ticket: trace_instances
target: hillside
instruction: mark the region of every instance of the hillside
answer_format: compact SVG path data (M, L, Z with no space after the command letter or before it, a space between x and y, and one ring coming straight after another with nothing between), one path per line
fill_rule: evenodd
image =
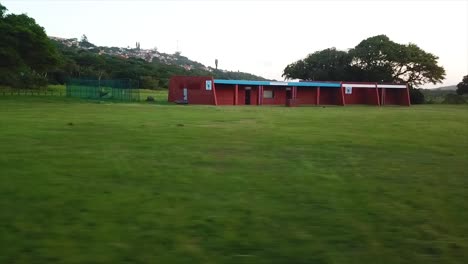
M445 86L436 88L435 90L439 90L450 91L454 91L458 88L457 87L456 85L451 85L449 86Z
M447 87L451 87L453 86L446 86L446 87L442 87L434 89L421 89L421 91L424 95L425 99L426 102L433 103L442 103L448 94L456 94L455 89L447 89Z
M161 52L156 49L141 49L138 42L135 48L130 48L99 46L94 45L85 39L81 41L75 38L69 39L54 37L49 37L59 51L63 62L59 70L51 75L50 79L58 83L62 83L69 78L89 78L93 79L106 78L124 78L139 79L143 88L152 88L167 87L169 78L173 75L209 75L219 79L267 80L265 78L248 73L229 71L208 67L199 62L193 61L179 53L169 54Z

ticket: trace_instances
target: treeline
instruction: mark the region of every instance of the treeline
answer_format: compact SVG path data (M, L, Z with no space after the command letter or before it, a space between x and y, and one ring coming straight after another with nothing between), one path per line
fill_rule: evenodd
M234 79L265 80L264 78L243 72L231 72L214 69L192 61L178 53L171 55L175 64L169 64L154 58L151 62L139 58L110 55L100 52L110 48L104 47L97 47L85 38L80 41L79 46L67 46L59 41L48 39L44 29L36 23L34 19L24 15L6 14L7 9L0 4L0 35L2 39L0 43L0 85L22 88L33 88L44 87L48 84L62 84L71 78L98 79L128 79L139 80L140 87L152 89L159 88L166 88L170 77L174 75L206 75L221 79ZM188 64L196 67L183 68Z
M468 75L463 77L461 82L453 88L449 87L449 89L422 89L422 94L423 92L425 98L425 102L429 104L435 104L439 103L448 104L463 104L468 103Z

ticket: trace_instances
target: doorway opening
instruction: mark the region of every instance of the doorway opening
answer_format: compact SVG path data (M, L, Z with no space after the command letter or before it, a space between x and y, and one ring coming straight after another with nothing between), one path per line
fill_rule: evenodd
M251 103L251 90L245 90L245 105L250 105Z

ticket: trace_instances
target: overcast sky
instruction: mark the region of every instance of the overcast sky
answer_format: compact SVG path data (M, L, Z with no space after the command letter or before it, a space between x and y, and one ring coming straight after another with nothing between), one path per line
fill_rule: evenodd
M188 58L213 67L215 59L219 59L219 68L235 71L239 70L282 81L281 75L285 66L315 51L331 47L344 50L354 47L363 39L380 34L384 34L394 41L400 43L415 43L426 51L439 56L439 64L446 68L447 76L443 84L437 86L457 84L468 71L468 1L309 1L157 1L121 1L23 0L2 0L1 3L7 7L11 13L26 13L44 27L48 35L69 38L78 38L85 33L91 43L104 46L134 47L138 40L141 44L141 48L152 48L157 47L160 52L173 53L178 49ZM424 86L432 89L433 84Z

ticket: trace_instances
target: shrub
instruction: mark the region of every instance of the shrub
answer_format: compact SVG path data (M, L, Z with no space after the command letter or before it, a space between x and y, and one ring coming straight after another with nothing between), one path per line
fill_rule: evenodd
M421 89L410 88L409 92L410 94L410 98L411 104L423 104L425 103L425 99L424 95L421 90Z
M141 77L140 78L140 88L145 89L149 89L154 90L159 88L159 80L151 76L143 76Z
M441 103L448 104L465 104L467 102L465 98L463 96L456 94L447 94L445 97L444 101Z

